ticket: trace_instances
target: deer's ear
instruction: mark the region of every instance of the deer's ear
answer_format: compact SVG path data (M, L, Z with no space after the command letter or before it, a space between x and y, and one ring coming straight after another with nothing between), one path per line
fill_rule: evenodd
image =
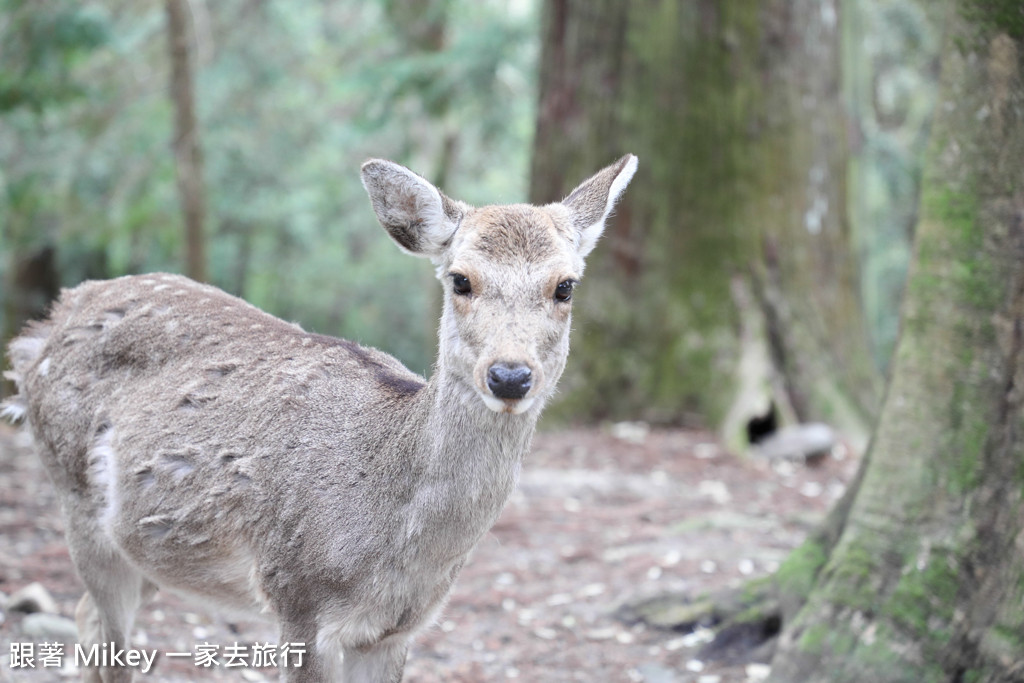
M603 231L608 217L632 178L637 168L638 160L635 155L627 154L613 164L603 169L581 184L562 202L570 211L573 224L577 232L577 243L580 256L584 257L592 251Z
M425 179L401 165L386 160L372 159L363 164L361 171L362 182L370 198L372 206L379 221L394 241L405 251L411 254L436 258L445 250L458 227L464 213L463 206L444 195Z

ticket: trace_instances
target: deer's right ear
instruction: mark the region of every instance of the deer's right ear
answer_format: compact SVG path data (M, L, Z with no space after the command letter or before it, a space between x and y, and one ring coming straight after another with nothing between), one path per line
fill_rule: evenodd
M592 251L604 229L606 221L635 173L638 163L637 157L631 154L627 154L611 165L605 168L578 186L562 203L569 208L574 226L577 232L577 245L580 256L584 257Z
M436 258L445 250L458 227L464 212L460 205L443 194L424 178L399 164L382 159L371 159L363 164L361 170L362 182L369 196L378 220L396 243L405 251L411 254Z

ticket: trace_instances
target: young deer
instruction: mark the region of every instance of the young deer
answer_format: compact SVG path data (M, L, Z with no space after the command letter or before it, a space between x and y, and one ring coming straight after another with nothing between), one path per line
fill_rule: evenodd
M287 681L399 682L410 637L437 614L470 551L497 518L514 486L538 417L567 361L572 291L615 203L636 171L637 158L629 154L580 185L561 204L472 207L446 197L420 176L395 163L373 159L362 166L362 179L380 223L404 251L432 259L444 288L437 368L427 383L387 354L347 341L305 332L213 287L168 274L142 275L84 284L64 292L47 320L31 324L9 347L18 393L3 411L14 419L25 418L60 497L72 558L87 589L75 613L83 647L127 643L137 607L160 586L231 607L268 613L279 622L281 642L306 644L303 666L282 669ZM130 680L131 668L108 666L84 669L88 680Z

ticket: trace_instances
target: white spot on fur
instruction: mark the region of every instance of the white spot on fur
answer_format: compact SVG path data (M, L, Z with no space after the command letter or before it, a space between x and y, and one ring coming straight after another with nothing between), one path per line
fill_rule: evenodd
M159 284L153 288L155 292L156 291L161 291L165 289L168 289L172 286L168 284Z
M51 362L51 359L48 357L43 359L39 365L38 371L39 375L44 377L48 375L49 370Z
M23 336L17 338L12 341L9 347L9 356L16 371L20 371L30 364L41 355L46 343L46 338L34 336Z
M25 418L27 414L27 406L19 401L13 399L0 405L0 418L5 418L15 423L19 422Z
M168 471L175 479L175 481L179 482L184 479L187 475L194 471L194 466L186 460L178 458L167 458L167 467Z
M119 488L117 478L117 456L112 446L114 431L111 427L97 437L88 457L88 468L87 475L91 486L94 490L102 492L104 501L99 517L100 527L106 531L108 535L112 535L112 527L120 506Z
M157 284L155 280L147 279L142 279L144 280L140 280L141 284L148 285L152 286Z

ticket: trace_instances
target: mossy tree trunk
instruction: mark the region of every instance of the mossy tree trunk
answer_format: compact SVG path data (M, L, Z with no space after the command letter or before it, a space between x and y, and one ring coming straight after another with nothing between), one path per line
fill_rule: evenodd
M835 2L771 0L722 3L711 0L550 0L544 4L540 102L531 181L531 200L541 202L559 199L581 178L627 151L640 155L640 170L598 250L593 255L577 303L573 356L563 386L563 413L595 419L646 419L658 422L700 422L720 429L735 446L744 423L773 398L789 418L825 420L862 434L876 404L877 373L870 360L856 288L856 272L845 212L845 129L839 97L839 10Z
M785 624L771 680L841 682L1024 681L1024 298L1024 16L1019 2L948 1L939 99L926 166L916 243L889 387L861 483L833 547L810 541L784 564L777 581L799 611Z

